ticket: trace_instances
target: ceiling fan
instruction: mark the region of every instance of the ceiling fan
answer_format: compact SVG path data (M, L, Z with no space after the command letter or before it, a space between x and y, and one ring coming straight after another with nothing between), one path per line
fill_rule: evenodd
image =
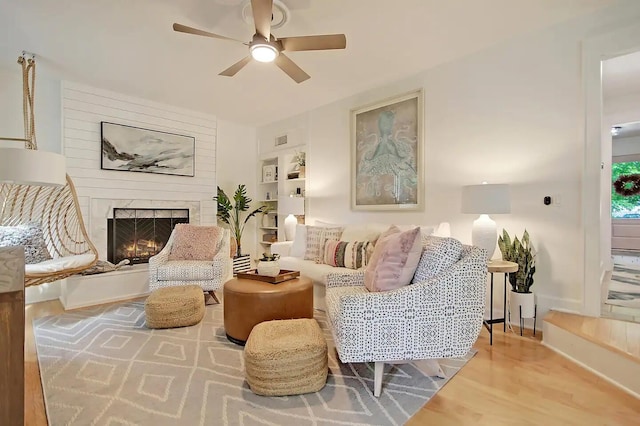
M251 0L251 6L256 32L253 36L251 41L247 43L224 36L201 30L177 23L172 24L174 31L243 43L249 47L250 54L223 71L219 75L232 77L253 59L262 62L273 62L290 77L299 84L311 77L282 52L289 51L301 51L343 49L347 46L345 34L318 35L278 38L274 37L271 31L273 0Z

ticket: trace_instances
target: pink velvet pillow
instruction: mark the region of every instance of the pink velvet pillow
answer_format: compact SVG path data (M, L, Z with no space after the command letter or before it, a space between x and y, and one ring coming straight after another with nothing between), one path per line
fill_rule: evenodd
M402 233L396 226L392 226L380 236L375 246L373 253L365 271L364 280L366 288L371 292L387 291L399 288L409 284L412 279L420 259L422 249L420 227Z
M213 260L215 256L218 252L223 234L223 229L215 226L200 226L185 224L177 224L173 232L175 233L174 238L168 260Z

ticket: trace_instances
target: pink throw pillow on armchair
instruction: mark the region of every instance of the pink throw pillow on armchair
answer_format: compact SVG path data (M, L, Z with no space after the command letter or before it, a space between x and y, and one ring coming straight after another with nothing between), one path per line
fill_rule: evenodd
M422 249L420 229L419 227L403 232L399 230L396 226L392 226L380 236L375 246L373 253L365 271L364 282L367 289L371 292L390 291L408 285L412 279L420 259Z
M216 226L200 226L185 224L177 224L173 231L175 234L168 260L172 261L177 260L213 260L219 250L221 241L223 234L223 229Z

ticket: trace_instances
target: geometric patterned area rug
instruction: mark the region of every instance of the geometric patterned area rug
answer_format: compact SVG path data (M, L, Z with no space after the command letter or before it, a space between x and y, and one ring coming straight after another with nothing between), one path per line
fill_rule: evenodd
M222 305L207 305L204 320L196 326L152 331L145 326L144 302L138 301L72 311L60 315L36 319L34 323L37 351L48 418L50 425L186 425L402 425L414 414L476 353L474 349L464 358L440 361L447 378L430 377L420 371L420 362L398 365L386 365L381 397L373 397L373 364L363 363L343 364L338 361L324 312L316 311L315 317L323 330L329 346L329 375L327 384L320 392L286 397L264 397L253 394L244 379L243 348L228 341L224 334Z
M614 264L614 266L608 290L606 304L634 308L640 308L640 266L628 264Z

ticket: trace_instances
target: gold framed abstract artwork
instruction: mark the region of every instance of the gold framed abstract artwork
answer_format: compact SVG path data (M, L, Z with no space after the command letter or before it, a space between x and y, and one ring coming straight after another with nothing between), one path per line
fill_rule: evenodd
M353 210L422 210L424 194L423 187L423 93L421 89L351 110L351 204Z

